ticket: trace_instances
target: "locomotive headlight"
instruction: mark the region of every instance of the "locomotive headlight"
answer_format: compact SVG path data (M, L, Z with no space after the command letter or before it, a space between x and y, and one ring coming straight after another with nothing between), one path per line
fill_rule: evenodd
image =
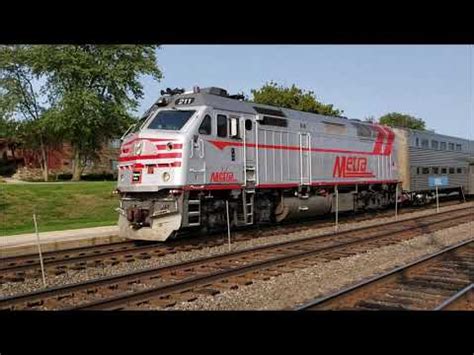
M140 143L135 144L134 149L134 154L136 155L140 155L142 151L143 146L143 142L138 142Z
M169 181L171 177L169 173L168 172L164 172L162 175L162 177L163 181L167 182Z

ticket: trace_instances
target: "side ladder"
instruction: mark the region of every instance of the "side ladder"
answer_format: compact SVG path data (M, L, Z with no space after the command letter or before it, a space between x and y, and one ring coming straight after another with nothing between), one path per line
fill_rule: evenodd
M255 189L244 189L242 192L242 208L241 212L236 214L236 221L239 226L248 225L252 225L254 222L254 203Z

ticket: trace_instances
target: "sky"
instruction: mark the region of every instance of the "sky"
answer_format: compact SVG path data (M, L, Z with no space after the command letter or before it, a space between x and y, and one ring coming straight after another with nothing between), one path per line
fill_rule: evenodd
M250 96L251 89L260 87L270 80L288 86L295 84L302 89L314 91L318 100L343 110L346 117L363 119L369 116L379 117L383 114L396 111L424 119L428 128L440 133L474 140L474 101L472 92L474 49L466 45L257 45L164 45L157 50L157 61L165 76L159 83L148 77L141 79L146 93L140 103L139 114L143 113L160 95L160 89L180 87L190 91L193 86L205 87L212 86L222 87L232 94L243 91Z

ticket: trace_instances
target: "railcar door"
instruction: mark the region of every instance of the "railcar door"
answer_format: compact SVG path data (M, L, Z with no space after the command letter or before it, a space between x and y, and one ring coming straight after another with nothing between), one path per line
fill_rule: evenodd
M300 148L299 152L300 158L300 181L301 185L309 185L311 182L311 138L309 133L303 132L299 132L299 144Z
M243 140L241 128L241 115L217 110L213 113L216 124L216 134L209 140L208 149L206 156L207 172L206 170L207 182L211 184L239 185L243 183Z
M257 163L256 158L257 154L256 137L256 132L257 126L255 121L249 116L247 117L243 117L241 122L242 130L242 134L244 146L243 145L244 153L244 182L245 186L250 188L254 187L256 183L257 173Z

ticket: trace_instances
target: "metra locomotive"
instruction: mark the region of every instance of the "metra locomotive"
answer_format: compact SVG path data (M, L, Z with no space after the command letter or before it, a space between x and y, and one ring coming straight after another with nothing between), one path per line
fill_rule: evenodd
M432 188L428 183L429 178L444 176L445 191L464 189L463 193L474 193L474 165L470 141L425 132L397 129L340 117L332 117L247 102L237 95L229 96L225 90L217 88L200 89L196 86L190 93L179 90L167 90L145 114L139 124L124 136L119 163L118 189L121 195L119 214L120 235L127 238L164 241L180 230L189 228L216 229L226 226L226 200L229 205L231 226L242 226L263 223L277 223L287 219L331 213L335 208L335 191L337 186L339 211L382 208L395 202L396 185L401 183L400 190L404 199L422 202L432 198Z

